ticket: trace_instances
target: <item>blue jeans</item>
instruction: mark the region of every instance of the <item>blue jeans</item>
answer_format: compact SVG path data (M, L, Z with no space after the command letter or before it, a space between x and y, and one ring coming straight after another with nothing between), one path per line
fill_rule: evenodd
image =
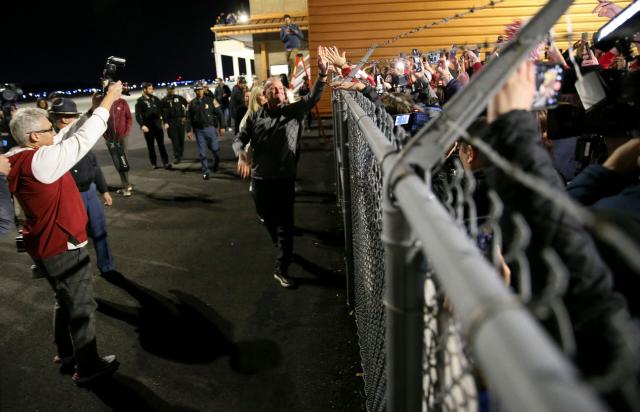
M208 166L208 162L206 150L208 148L213 153L214 159L214 163L213 168L214 172L218 170L219 158L218 152L220 151L219 144L218 132L216 128L212 126L201 129L194 129L197 143L199 151L199 155L202 166L202 173L209 173L210 171Z
M87 230L89 235L92 239L96 254L98 268L102 272L114 270L113 261L107 239L106 222L102 205L97 196L96 186L93 182L88 190L80 193L84 203L88 216L89 221Z

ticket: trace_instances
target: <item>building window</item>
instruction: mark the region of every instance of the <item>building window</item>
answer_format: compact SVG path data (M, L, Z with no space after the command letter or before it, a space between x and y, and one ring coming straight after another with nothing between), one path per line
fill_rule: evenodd
M233 59L231 56L221 55L222 68L223 74L225 78L229 78L230 76L234 76L233 65Z
M255 69L255 63L254 59L250 59L250 65L252 74L257 77L257 75Z
M246 60L243 58L238 58L239 66L239 74L244 76L245 75L247 74L247 69Z

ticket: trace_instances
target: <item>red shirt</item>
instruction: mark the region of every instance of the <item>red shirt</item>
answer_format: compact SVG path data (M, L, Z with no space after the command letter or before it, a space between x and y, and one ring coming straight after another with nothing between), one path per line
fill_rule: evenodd
M129 135L132 127L132 115L128 103L122 97L113 103L110 110L110 115L107 124L107 129L104 135L105 139L113 141L114 140L119 140Z

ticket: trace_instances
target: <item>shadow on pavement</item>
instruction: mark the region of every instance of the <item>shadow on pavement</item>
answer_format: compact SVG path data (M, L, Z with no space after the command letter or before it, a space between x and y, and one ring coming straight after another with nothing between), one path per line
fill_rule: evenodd
M330 270L320 266L297 254L294 254L293 263L297 264L305 271L316 278L295 278L296 282L300 285L331 287L340 289L344 289L346 286L346 280L344 276L340 271Z
M121 288L139 302L139 307L125 306L97 298L98 310L104 314L128 323L136 328L143 349L157 356L183 363L209 363L223 356L230 356L230 365L235 372L245 374L253 374L265 369L276 367L280 364L282 356L280 349L274 342L267 340L253 340L234 343L232 337L232 325L224 319L211 307L194 296L175 290L169 291L178 299L177 303L172 300L138 284L117 273L109 272L102 277L110 283Z
M197 410L192 408L170 404L159 397L151 390L141 383L127 376L118 374L99 380L86 387L92 392L106 405L115 411L160 411L183 412L196 412Z
M294 236L302 236L308 234L313 236L321 243L326 246L344 248L344 234L341 230L331 231L325 231L295 226L294 229Z

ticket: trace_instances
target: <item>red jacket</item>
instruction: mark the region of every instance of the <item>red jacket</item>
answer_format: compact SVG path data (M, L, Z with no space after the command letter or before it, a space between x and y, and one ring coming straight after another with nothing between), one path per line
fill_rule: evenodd
M132 115L128 103L122 97L113 103L110 110L110 116L107 125L107 130L104 135L105 139L113 141L114 140L119 140L129 135L132 127Z
M88 220L84 205L72 175L68 172L56 181L50 184L45 184L37 180L33 174L31 164L37 150L25 150L8 157L12 167L8 177L10 191L15 195L23 209L26 217L26 222L23 232L26 250L33 258L42 259L54 256L68 250L67 242L78 244L87 241L86 226Z

